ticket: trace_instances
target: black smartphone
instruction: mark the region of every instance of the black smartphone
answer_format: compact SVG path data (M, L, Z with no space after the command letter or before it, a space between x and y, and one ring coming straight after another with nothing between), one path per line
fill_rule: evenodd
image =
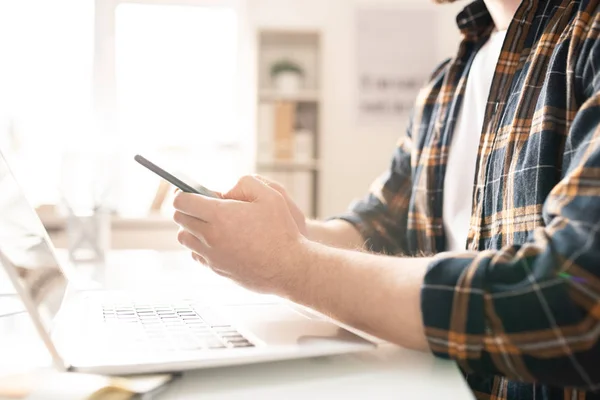
M184 192L197 194L214 198L220 198L217 194L201 185L190 182L187 183L161 168L140 155L136 155L134 158L138 163L155 173Z

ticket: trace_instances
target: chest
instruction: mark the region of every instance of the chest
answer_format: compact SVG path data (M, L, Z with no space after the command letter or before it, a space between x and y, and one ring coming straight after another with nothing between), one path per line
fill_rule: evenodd
M543 211L544 201L568 168L568 139L570 126L581 103L576 78L576 55L569 40L572 21L557 15L541 25L508 32L497 62L480 122L473 122L481 131L476 135L474 175L467 179L472 179L471 216L467 245L471 250L496 249L508 244L524 242L534 229L545 224ZM413 160L413 179L417 187L427 190L414 193L412 221L416 225L425 223L417 218L428 214L432 232L438 231L442 239L430 245L434 252L444 245L442 226L445 176L457 122L464 121L465 112L477 118L477 110L465 109L465 92L475 52L472 48L471 55L451 63L443 80L432 87L436 106L430 114L428 123L419 125L430 127L425 131L419 132L418 147Z

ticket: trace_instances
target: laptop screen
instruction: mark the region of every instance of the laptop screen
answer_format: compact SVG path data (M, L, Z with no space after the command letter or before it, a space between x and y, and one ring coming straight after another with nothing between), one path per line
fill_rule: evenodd
M0 250L4 256L1 260L5 269L14 271L9 275L17 276L17 284L35 306L45 330L49 333L52 328L52 322L60 307L67 288L67 280L62 272L46 233L45 229L35 211L30 205L10 169L3 155L0 152Z

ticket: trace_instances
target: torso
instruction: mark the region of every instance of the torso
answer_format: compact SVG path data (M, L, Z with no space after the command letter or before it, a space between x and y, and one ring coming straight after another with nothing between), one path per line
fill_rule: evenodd
M494 74L506 32L493 32L490 38L477 53L468 75L463 104L453 134L452 142L449 151L444 185L443 202L443 218L447 251L465 251L469 229L472 209L472 199L478 149L486 107Z

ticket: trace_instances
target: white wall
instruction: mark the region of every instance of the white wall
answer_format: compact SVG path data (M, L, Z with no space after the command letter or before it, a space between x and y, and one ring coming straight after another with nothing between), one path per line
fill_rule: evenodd
M454 16L464 6L463 2L452 5L435 5L429 0L248 0L250 24L255 29L273 28L286 29L314 29L322 32L322 108L321 156L322 166L320 193L320 215L324 217L344 211L351 200L363 195L373 180L388 167L395 144L405 130L405 123L395 126L357 127L353 108L355 104L355 73L354 12L357 5L418 7L436 10L438 17L431 24L431 29L436 29L438 39L436 46L440 61L454 54L459 38ZM414 45L419 45L417 37Z

